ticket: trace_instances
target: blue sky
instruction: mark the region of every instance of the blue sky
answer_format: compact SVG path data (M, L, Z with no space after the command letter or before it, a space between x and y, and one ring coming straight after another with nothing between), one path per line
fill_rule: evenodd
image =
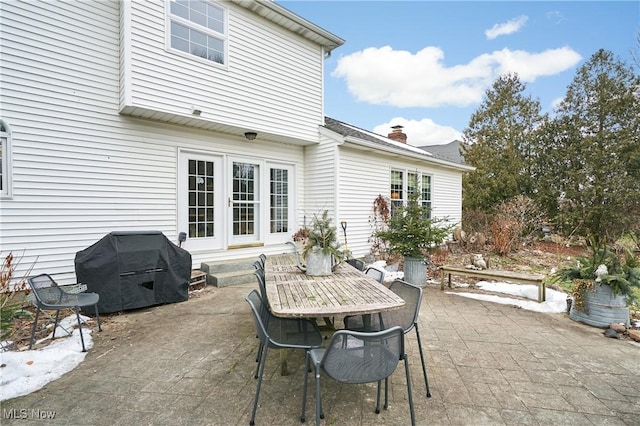
M640 50L636 37L640 31L640 1L555 2L547 1L467 1L327 1L298 0L277 2L282 6L345 40L345 44L335 50L325 62L325 115L386 136L391 125L403 124L410 144L418 146L447 143L457 138L468 125L471 115L481 104L485 92L502 72L517 72L532 97L540 101L543 112L551 112L556 102L563 97L578 68L600 48L612 51L630 65L634 65L631 50Z

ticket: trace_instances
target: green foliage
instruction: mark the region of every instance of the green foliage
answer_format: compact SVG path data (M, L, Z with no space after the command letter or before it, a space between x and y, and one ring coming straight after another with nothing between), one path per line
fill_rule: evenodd
M442 242L451 232L454 225L450 224L448 218L430 218L430 209L418 202L419 195L418 191L414 191L409 194L407 206L399 207L393 215L388 218L386 229L374 233L375 237L387 242L387 251L391 254L396 254L409 257L424 257L428 251L433 249Z
M344 254L340 249L340 245L337 238L337 228L332 224L332 220L329 216L327 210L325 210L320 218L317 214L313 214L311 225L308 229L307 241L306 242L302 254L305 256L316 247L321 249L323 253L333 255L338 262L343 258Z
M558 108L551 117L540 114L539 103L524 95L524 86L515 75L501 76L486 94L484 102L472 116L464 138L463 154L467 163L477 168L463 177L463 209L483 210L493 215L495 206L518 195L531 197L554 224L554 229L568 235L584 236L593 239L598 247L612 243L625 234L640 235L640 98L638 90L640 78L632 69L608 51L599 50L577 72Z
M500 77L486 93L483 104L473 114L468 127L464 132L465 144L462 145L462 153L467 164L474 166L476 170L463 176L464 199L463 204L464 209L480 209L489 211L499 203L519 195L529 196L533 194L535 178L532 159L535 153L535 131L543 119L540 113L541 108L539 102L524 95L525 86L515 74Z
M553 119L548 121L540 128L538 169L543 171L540 176L539 197L558 225L562 225L566 232L586 236L592 239L597 247L613 243L640 222L640 113L640 98L637 91L640 84L640 78L625 64L615 59L612 53L600 49L577 72Z
M628 249L622 249L622 254L618 255L607 246L601 247L591 246L589 256L578 256L573 264L567 265L558 270L553 276L552 281L556 282L561 281L571 281L576 283L580 286L581 283L588 282L607 284L611 287L613 292L616 294L631 296L633 288L640 288L640 260ZM606 268L606 273L598 275L598 270L603 264Z

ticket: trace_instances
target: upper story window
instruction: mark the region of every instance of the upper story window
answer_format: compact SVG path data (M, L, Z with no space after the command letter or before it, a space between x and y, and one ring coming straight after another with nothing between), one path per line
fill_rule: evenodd
M0 119L0 197L6 198L11 197L12 193L11 182L11 152L10 133L8 125L4 121Z
M170 48L220 64L226 64L226 13L225 9L207 0L169 0L169 12Z

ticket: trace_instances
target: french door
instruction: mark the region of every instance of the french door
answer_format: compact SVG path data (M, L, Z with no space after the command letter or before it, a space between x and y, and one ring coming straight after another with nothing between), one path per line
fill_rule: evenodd
M254 245L259 243L261 239L261 231L260 227L261 215L261 174L260 165L256 162L248 162L237 160L231 160L231 172L228 205L230 209L229 222L230 220L230 246Z
M289 240L293 231L295 211L294 188L294 166L253 158L230 157L219 155L180 151L178 173L178 231L187 233L187 240L183 247L191 251L216 250L231 248L252 247L259 245L283 243Z
M220 249L224 247L224 241L223 226L224 220L222 212L224 187L223 180L222 157L211 155L184 152L180 152L179 156L178 179L178 231L187 233L187 241L184 246L190 251Z

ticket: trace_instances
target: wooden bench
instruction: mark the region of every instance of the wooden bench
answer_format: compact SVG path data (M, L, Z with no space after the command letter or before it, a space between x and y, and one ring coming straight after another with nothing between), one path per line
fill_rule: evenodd
M545 276L538 274L528 274L511 271L497 270L481 270L467 269L462 267L450 266L445 265L440 268L442 272L441 285L441 290L444 290L445 280L445 276L448 276L448 287L451 288L451 275L456 275L497 280L503 280L509 282L528 284L533 284L538 286L538 302L542 302L546 300L546 291L544 281Z

